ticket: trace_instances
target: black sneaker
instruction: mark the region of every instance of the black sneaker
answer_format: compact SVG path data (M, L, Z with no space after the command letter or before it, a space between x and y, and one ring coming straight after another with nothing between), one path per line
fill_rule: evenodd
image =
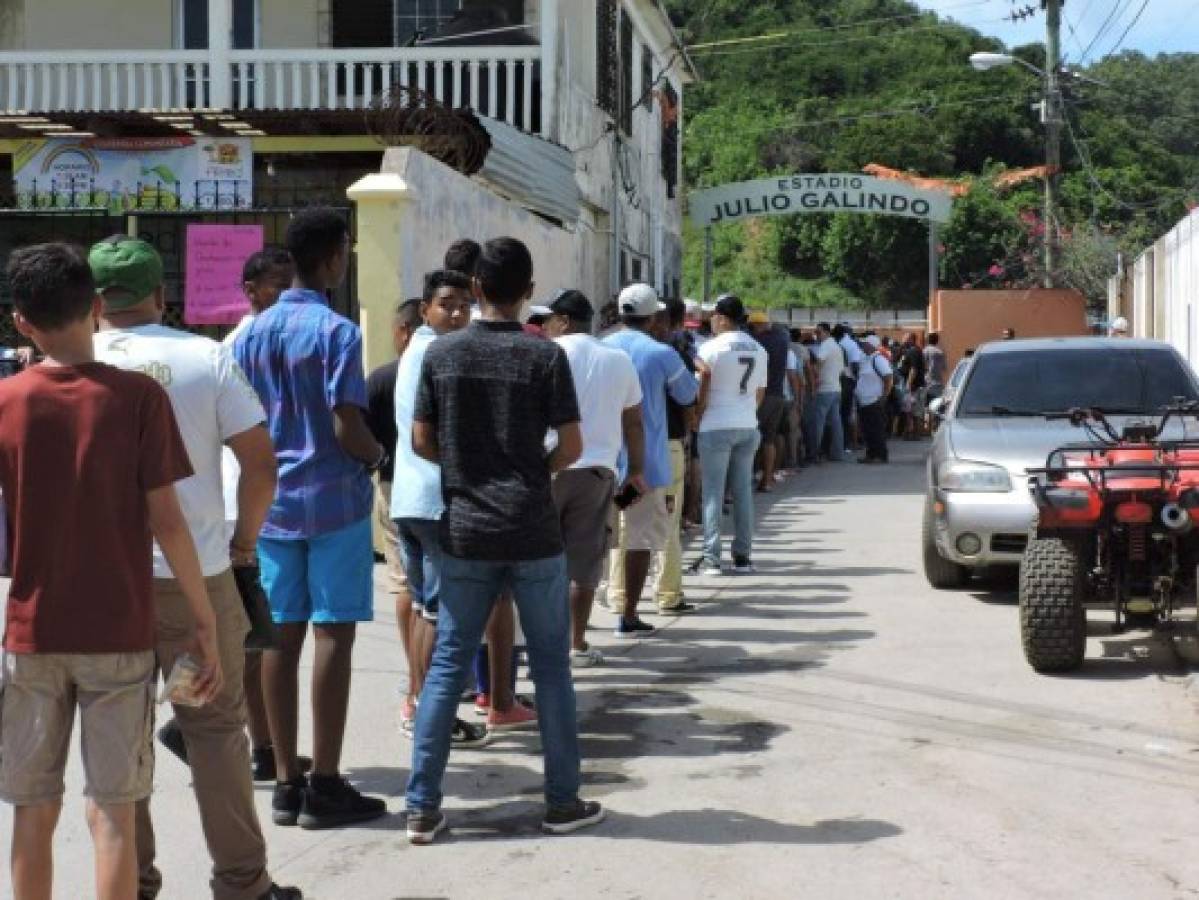
M287 826L296 826L303 802L303 796L307 788L308 783L306 777L302 776L290 782L276 783L272 799L272 820L276 825Z
M614 633L616 638L627 639L635 639L649 636L655 634L657 629L653 626L645 622L638 617L631 622L629 622L622 618L618 622L617 627Z
M309 830L315 830L340 826L373 820L387 814L386 803L381 799L364 796L340 776L311 776L308 787L303 791L303 804L297 821L300 827Z
M268 890L257 899L260 900L302 900L303 895L300 889L293 887L282 887L273 883Z
M189 765L186 743L179 725L176 719L170 718L157 732L157 737L160 743L185 765Z
M445 815L440 810L422 811L414 810L407 813L406 833L410 843L416 845L425 845L433 843L437 835L446 830L448 825Z
M697 609L697 605L682 601L673 606L663 607L659 607L658 612L662 615L681 615L691 613Z
M257 782L268 782L277 780L277 767L273 749L270 745L266 747L253 749L251 753L251 767L252 779ZM297 761L301 774L306 774L312 769L312 758L304 756L298 756Z
M733 571L737 574L754 574L756 569L751 560L747 557L735 557Z
M551 834L568 834L586 827L597 824L603 820L605 814L600 802L576 800L573 805L559 808L555 807L548 808L542 824L542 830Z

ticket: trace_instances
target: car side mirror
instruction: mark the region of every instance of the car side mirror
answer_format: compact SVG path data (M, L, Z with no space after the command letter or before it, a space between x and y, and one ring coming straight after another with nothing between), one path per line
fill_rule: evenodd
M945 403L943 398L936 398L929 403L929 411L932 416L939 420L943 420L945 415Z

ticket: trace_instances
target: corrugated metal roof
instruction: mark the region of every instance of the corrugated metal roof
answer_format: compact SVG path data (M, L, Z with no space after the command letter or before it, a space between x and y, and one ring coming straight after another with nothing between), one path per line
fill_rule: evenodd
M492 148L477 176L525 208L573 227L580 215L580 193L575 177L575 160L567 149L491 118L479 116L479 120L491 136Z

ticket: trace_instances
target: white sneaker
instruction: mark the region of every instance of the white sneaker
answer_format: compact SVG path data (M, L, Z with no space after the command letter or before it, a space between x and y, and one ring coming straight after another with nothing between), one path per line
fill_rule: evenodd
M701 574L705 576L710 576L714 577L723 575L725 570L720 565L704 564L701 570Z
M572 650L570 660L572 668L583 668L592 667L603 664L604 660L603 654L599 650L589 647L584 650Z

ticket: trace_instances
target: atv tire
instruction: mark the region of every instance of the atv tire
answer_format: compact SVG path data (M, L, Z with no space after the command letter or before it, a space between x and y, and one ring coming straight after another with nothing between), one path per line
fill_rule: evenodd
M1085 655L1086 619L1083 598L1086 586L1086 567L1083 550L1079 542L1057 537L1032 538L1027 547L1020 570L1019 604L1021 635L1025 658L1035 671L1042 673L1060 673L1074 670L1082 664Z
M944 558L937 547L934 530L935 526L931 500L925 503L922 524L922 553L924 573L931 587L942 590L960 588L966 583L970 573L968 568Z

